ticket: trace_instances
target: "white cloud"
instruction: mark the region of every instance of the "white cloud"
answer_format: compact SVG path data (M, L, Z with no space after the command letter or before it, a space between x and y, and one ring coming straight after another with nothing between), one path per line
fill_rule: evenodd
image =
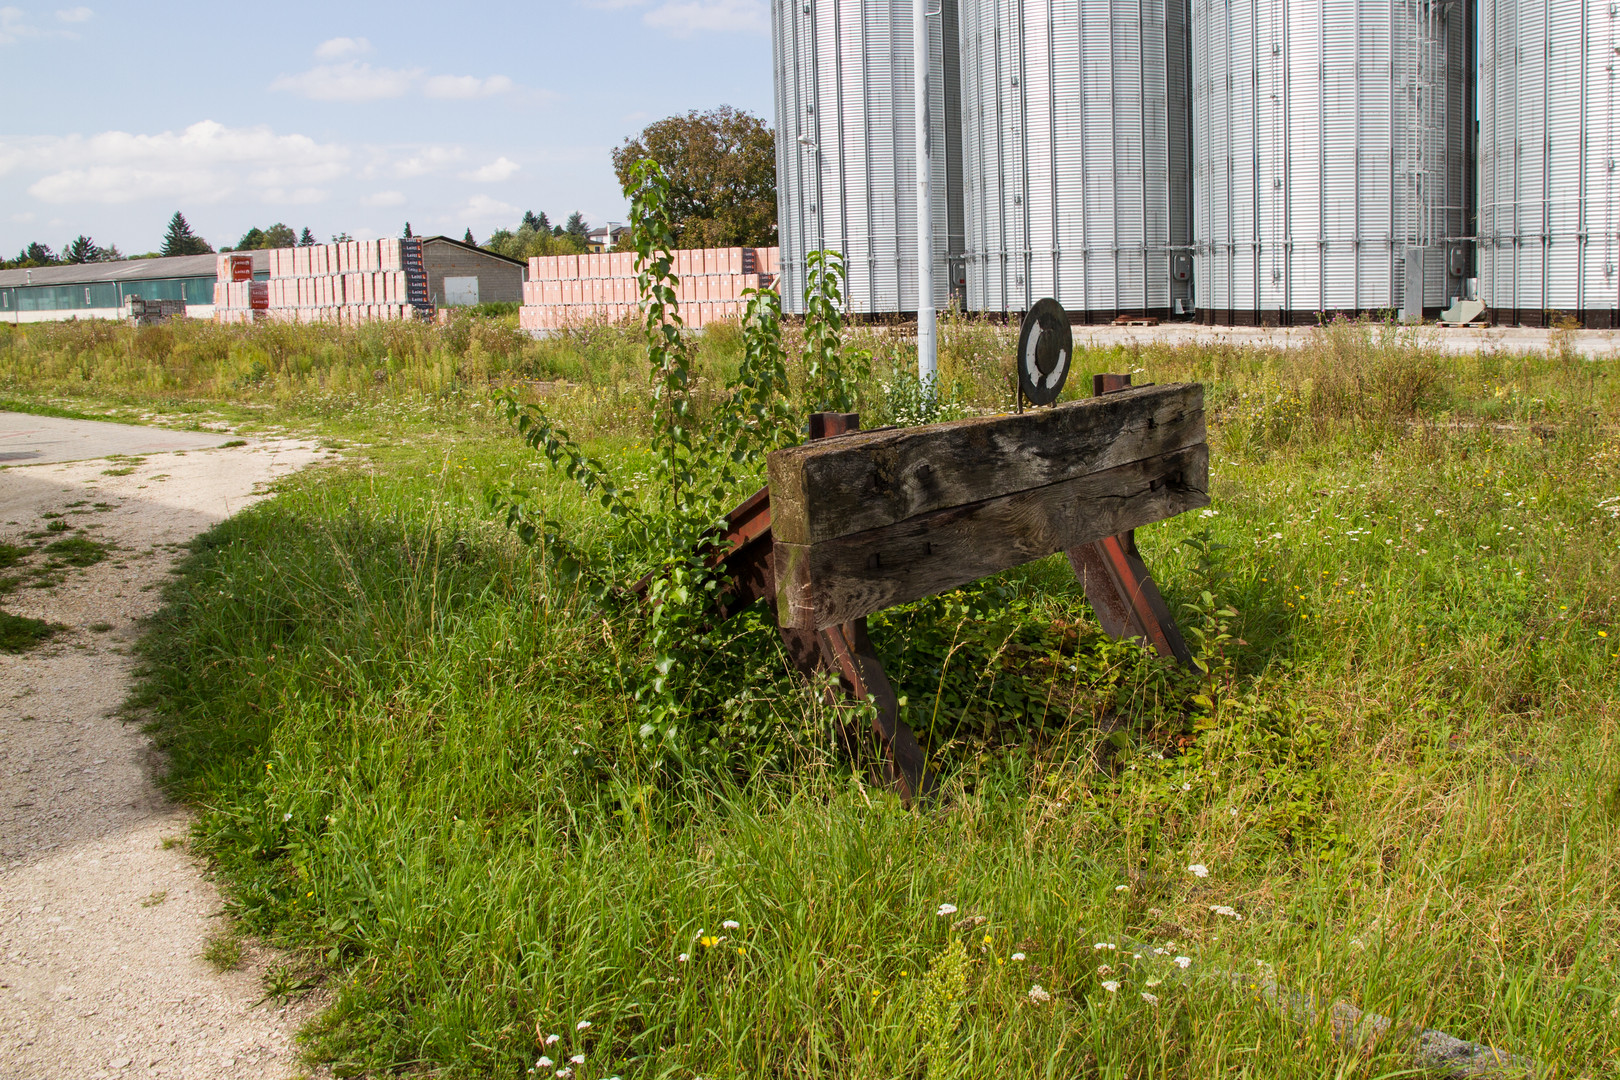
M410 91L414 82L422 75L422 69L402 69L374 68L367 63L351 62L317 66L305 72L277 77L270 85L270 90L290 92L313 100L328 101L361 102L402 97Z
M520 165L501 155L496 160L470 172L462 173L461 178L481 183L495 183L507 180L520 171Z
M6 6L0 8L0 44L12 44L26 37L35 36L38 32L27 20L27 16L20 8Z
M768 35L770 26L769 13L763 0L667 0L642 17L646 24L681 37L713 32L736 32Z
M459 223L464 226L481 223L512 224L521 215L521 211L516 207L487 195L481 193L473 195L463 207L444 218L447 223Z
M458 76L441 75L428 78L423 87L424 95L431 98L448 99L471 99L511 92L516 84L507 76L497 75L482 79L475 76Z
M415 150L410 157L401 159L395 163L392 170L395 176L404 179L412 178L441 170L459 161L464 154L459 147L449 146L427 146Z
M84 6L78 6L70 9L58 10L56 14L58 19L64 22L77 24L89 21L93 16L93 10Z
M338 60L348 56L365 54L371 52L371 44L367 38L336 37L323 42L315 49L314 54L319 60Z
M374 207L386 207L402 205L407 201L406 196L401 192L393 190L386 190L362 197L360 201L363 205Z
M201 121L183 130L149 135L112 131L90 136L45 137L0 144L0 161L15 149L25 152L27 163L42 173L26 190L44 202L117 204L161 197L213 203L243 197L263 202L305 204L324 200L328 194L320 187L350 173L351 150L343 145L317 142L306 135L276 133L268 127L230 128L212 121Z

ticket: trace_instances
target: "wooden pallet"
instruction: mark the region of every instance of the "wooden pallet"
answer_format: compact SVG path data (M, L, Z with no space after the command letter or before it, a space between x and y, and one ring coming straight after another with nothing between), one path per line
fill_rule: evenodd
M1113 325L1120 326L1156 326L1160 324L1160 320L1156 317L1146 316L1119 316L1113 321Z

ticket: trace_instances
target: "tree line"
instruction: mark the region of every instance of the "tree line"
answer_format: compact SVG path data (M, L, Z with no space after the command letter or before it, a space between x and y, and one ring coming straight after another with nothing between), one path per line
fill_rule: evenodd
M693 111L654 122L611 152L612 164L621 185L628 191L635 164L647 157L659 161L669 182L669 208L677 245L688 248L776 245L777 241L774 132L762 119L727 105L705 112ZM526 211L516 228L499 228L479 245L469 227L464 242L513 258L584 253L590 246L589 228L582 213L575 211L560 225L553 224L545 212ZM40 241L27 244L13 260L0 260L0 270L126 259L115 244L103 247L82 233L62 247L60 254ZM233 245L219 247L221 252L317 245L318 241L306 225L300 233L278 221L266 227L252 227ZM209 254L216 249L195 233L179 210L171 217L160 249L127 258ZM611 250L634 250L628 231L607 238ZM346 232L332 236L333 243L351 239ZM413 236L408 221L402 235Z

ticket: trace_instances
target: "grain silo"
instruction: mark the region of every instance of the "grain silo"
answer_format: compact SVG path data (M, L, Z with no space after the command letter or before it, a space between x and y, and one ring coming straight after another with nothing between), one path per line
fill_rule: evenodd
M1026 311L1037 298L1054 297L1075 317L1106 322L1121 314L1177 315L1192 310L1187 13L1185 0L961 0L962 96L967 308L979 311Z
M1481 141L1481 187L1479 222L1480 297L1494 322L1538 326L1569 316L1592 328L1620 327L1620 288L1616 170L1620 147L1615 66L1620 56L1620 8L1587 0L1482 0Z
M1191 0L1195 277L1199 316L1206 323L1313 324L1325 313L1437 312L1462 291L1469 258L1466 242L1469 175L1471 5L1439 0Z
M779 286L786 311L802 312L806 253L824 248L842 252L847 266L846 310L857 316L917 311L917 223L912 0L772 0L781 277ZM943 0L929 23L933 64L928 78L932 132L935 306L945 307L957 280L962 238L956 27L957 0Z

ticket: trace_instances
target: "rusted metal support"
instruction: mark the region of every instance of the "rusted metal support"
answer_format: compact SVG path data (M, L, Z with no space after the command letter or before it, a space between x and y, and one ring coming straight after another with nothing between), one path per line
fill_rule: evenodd
M1104 631L1114 638L1138 638L1150 644L1163 658L1176 660L1189 667L1194 666L1191 652L1138 552L1133 530L1068 550L1066 554ZM1094 374L1092 391L1098 396L1131 388L1131 374Z

